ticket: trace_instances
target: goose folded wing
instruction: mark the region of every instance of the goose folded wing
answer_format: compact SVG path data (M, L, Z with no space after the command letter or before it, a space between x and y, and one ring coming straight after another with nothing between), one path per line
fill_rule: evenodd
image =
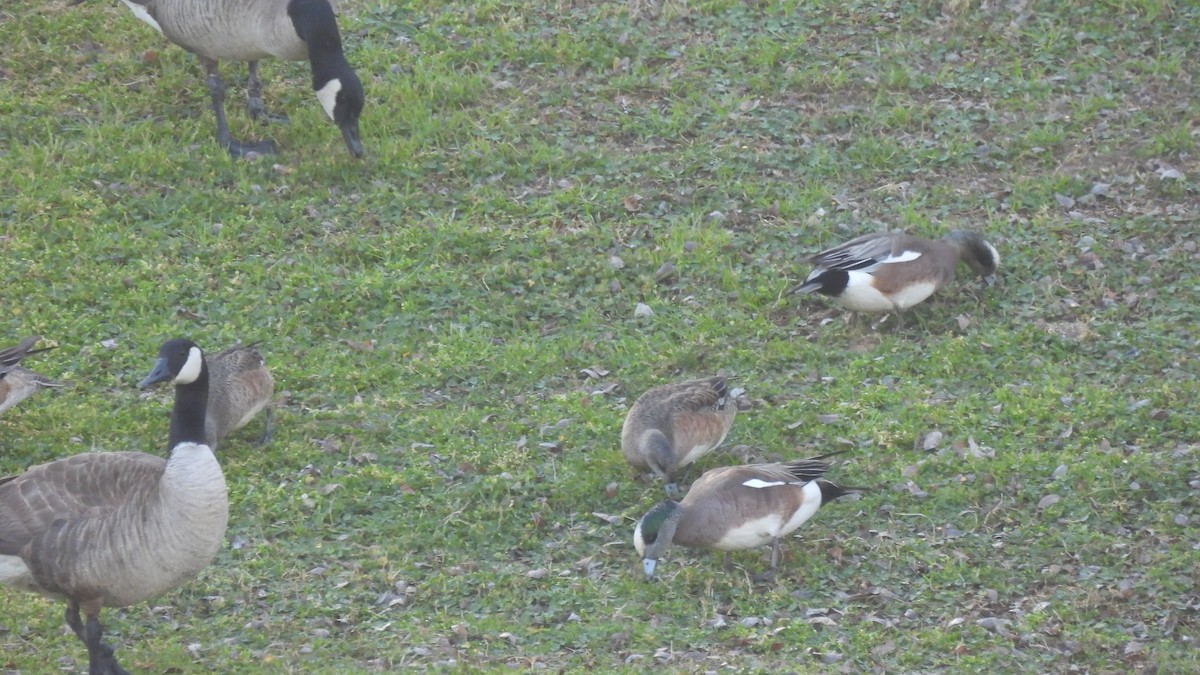
M36 466L19 475L0 479L0 539L10 543L23 543L48 530L58 521L100 516L112 511L128 501L131 494L142 494L146 484L162 475L166 461L160 457L136 452L112 452L108 453L87 453Z

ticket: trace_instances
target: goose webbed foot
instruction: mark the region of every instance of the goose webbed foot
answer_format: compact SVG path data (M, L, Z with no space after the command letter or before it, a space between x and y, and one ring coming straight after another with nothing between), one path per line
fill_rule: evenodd
M253 120L265 123L278 122L289 122L286 115L271 113L266 110L262 96L263 92L263 87L259 71L259 61L252 61L248 63L247 110L249 115Z
M247 111L250 117L254 120L265 124L272 123L288 123L290 120L287 115L279 113L273 113L266 110L262 98L258 97L249 97L247 100Z
M273 141L267 140L254 143L243 143L233 140L227 122L224 108L225 86L219 72L218 62L212 59L202 58L201 60L206 73L208 86L217 127L216 133L218 144L229 152L234 159L246 158L250 153L265 154L277 154L276 147Z
M755 583L770 583L774 581L776 577L776 571L773 567L768 569L754 576L751 580Z
M273 140L265 140L257 142L249 142L245 143L232 140L231 138L224 141L218 138L219 144L227 150L233 159L254 158L249 153L255 153L258 155L274 155L278 154L277 147Z

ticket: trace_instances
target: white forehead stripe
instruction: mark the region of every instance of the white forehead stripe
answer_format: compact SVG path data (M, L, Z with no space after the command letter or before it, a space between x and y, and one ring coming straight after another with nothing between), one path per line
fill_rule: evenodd
M162 28L154 18L150 14L145 7L130 0L121 0L131 11L137 18L148 24L162 35Z
M195 381L200 375L203 358L200 349L194 346L190 348L187 360L174 380L174 384L189 384Z
M314 92L327 114L331 120L335 119L334 113L337 93L343 88L339 78L330 79L324 86Z
M761 479L755 478L743 482L743 485L749 487L757 489L780 486L787 484L785 481L765 481Z
M921 253L916 251L906 250L895 256L891 256L879 260L879 264L886 264L907 262L918 259L921 255Z

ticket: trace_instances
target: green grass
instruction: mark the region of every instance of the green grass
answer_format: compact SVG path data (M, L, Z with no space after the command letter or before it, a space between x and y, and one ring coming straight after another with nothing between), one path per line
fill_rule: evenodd
M596 3L348 1L341 24L349 56L369 92L361 130L368 158L354 162L309 92L305 64L264 63L268 107L291 116L289 125L253 126L240 103L244 68L225 65L234 137L277 139L279 157L233 163L217 146L199 65L116 5L13 1L0 10L0 248L4 265L3 343L41 332L60 346L31 365L75 386L28 401L0 419L0 474L89 449L162 451L169 396L136 391L162 339L186 334L211 350L258 339L278 382L277 433L268 449L252 448L258 422L220 449L231 491L230 544L198 579L152 602L103 616L122 663L139 672L359 672L412 666L449 670L495 668L945 672L1200 671L1197 567L1200 290L1194 72L1200 13L1195 3L1152 1L989 3L944 18L940 2L698 1ZM778 584L751 585L769 552L739 553L731 576L714 556L675 548L660 566L662 582L645 584L631 544L633 521L660 497L660 487L636 477L619 456L619 426L632 399L652 384L727 370L751 401L721 452L700 466L849 450L833 478L874 488L860 500L829 504L789 542ZM801 257L848 237L891 225L933 237L953 227L983 230L1003 254L1002 281L991 289L965 277L910 313L905 330L845 319L824 301L787 295L807 270ZM27 673L85 669L85 650L63 626L59 604L0 590L0 668ZM665 261L679 270L668 284L653 277ZM930 452L918 443L932 429L945 435ZM635 320L637 302L656 312Z

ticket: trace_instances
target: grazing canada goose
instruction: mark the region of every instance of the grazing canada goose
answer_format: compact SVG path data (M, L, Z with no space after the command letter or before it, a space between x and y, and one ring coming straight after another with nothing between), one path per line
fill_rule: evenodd
M169 379L175 383L175 402L169 429L170 454L168 459L139 452L86 453L36 466L20 475L0 480L0 583L67 600L66 622L88 649L90 675L126 675L116 660L111 647L103 642L99 614L104 607L124 607L158 596L188 581L211 562L223 542L228 516L226 482L212 450L203 442L205 411L209 375L201 349L189 340L175 339L162 344L156 365L142 385Z
M62 387L62 383L46 378L20 366L20 362L29 355L39 353L54 348L31 349L41 340L41 336L31 336L15 346L0 350L0 415L43 388Z
M359 120L365 98L360 80L345 58L335 15L329 0L122 0L138 18L153 27L171 41L198 56L205 70L217 125L217 143L236 158L253 151L262 154L275 154L274 142L242 143L233 140L224 113L225 87L218 70L218 60L248 61L247 109L253 119L268 118L262 99L262 85L258 71L259 60L270 57L294 61L308 60L311 66L313 89L324 110L340 129L350 153L357 158L364 154L359 134Z
M934 292L953 279L958 261L964 261L981 276L990 277L998 270L1000 260L997 250L980 235L972 232L953 232L939 240L930 240L895 231L865 235L815 255L808 259L816 265L803 284L795 289L795 293L817 292L831 297L836 303L849 310L865 312L900 312L925 300Z
M669 497L676 498L679 490L674 472L691 464L720 445L729 431L737 412L737 404L730 392L725 377L718 376L655 387L641 395L629 410L622 429L622 452L627 462L638 470L651 470L660 478Z
M205 436L206 443L214 450L225 436L243 427L260 411L264 411L265 425L263 434L257 443L261 445L269 442L271 435L270 412L269 404L274 390L273 380L262 357L255 345L236 345L206 359L209 373L209 381Z
M654 507L638 521L634 534L635 548L643 559L643 568L648 579L653 576L658 559L671 544L689 547L726 551L725 564L729 569L729 552L757 547L768 543L772 545L771 567L760 578L771 579L778 563L780 539L807 521L823 504L862 488L841 487L821 477L831 464L825 460L836 452L812 458L785 463L748 465L716 468L706 472L694 483L682 501L665 500Z

